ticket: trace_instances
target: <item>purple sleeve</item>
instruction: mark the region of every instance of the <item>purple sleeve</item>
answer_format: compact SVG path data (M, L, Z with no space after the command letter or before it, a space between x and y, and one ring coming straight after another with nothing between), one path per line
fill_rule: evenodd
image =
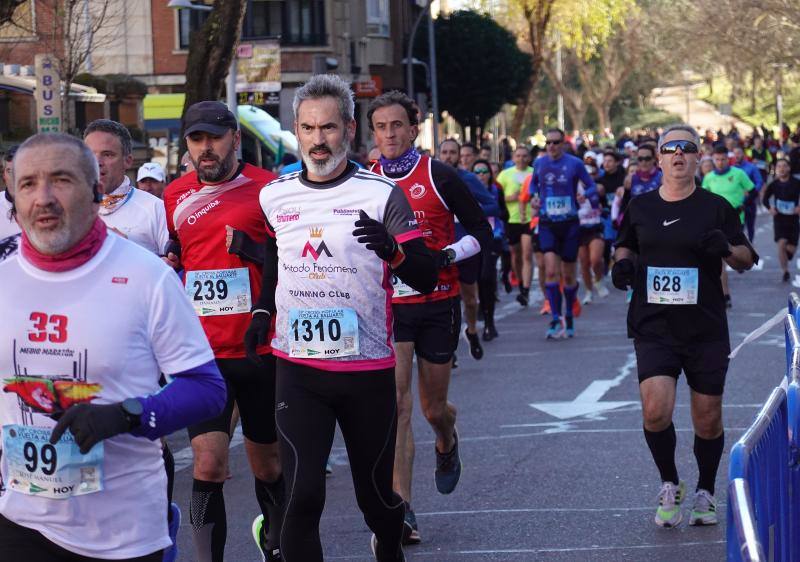
M143 406L140 426L131 431L133 435L146 437L152 440L168 435L178 430L219 415L225 407L227 397L225 383L214 360L192 369L172 375L172 381L155 394L137 398Z

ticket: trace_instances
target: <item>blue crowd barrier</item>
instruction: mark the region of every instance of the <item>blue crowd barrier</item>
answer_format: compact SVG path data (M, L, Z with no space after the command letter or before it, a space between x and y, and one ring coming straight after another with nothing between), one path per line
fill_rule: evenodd
M728 494L727 560L734 562L800 562L800 328L800 297L793 292L789 297L788 312L785 322L786 370L780 386L774 389L753 423L731 450L730 457Z

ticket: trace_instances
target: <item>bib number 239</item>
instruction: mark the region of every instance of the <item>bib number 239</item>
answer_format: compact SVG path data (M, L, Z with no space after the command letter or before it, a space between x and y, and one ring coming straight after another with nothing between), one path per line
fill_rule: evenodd
M673 268L647 267L647 302L657 304L682 305L697 304L698 288L698 268Z
M245 313L250 311L251 305L249 273L247 267L227 270L202 270L186 272L186 291L198 316L210 316Z
M288 321L290 357L319 359L352 356L359 354L358 323L357 315L353 309L347 308L330 308L328 309L290 309Z

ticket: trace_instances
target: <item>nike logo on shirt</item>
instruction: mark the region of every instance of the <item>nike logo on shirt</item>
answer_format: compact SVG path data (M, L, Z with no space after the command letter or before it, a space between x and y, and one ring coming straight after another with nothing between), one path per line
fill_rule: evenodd
M680 218L669 221L665 220L662 223L664 227L666 227L679 221L680 219Z

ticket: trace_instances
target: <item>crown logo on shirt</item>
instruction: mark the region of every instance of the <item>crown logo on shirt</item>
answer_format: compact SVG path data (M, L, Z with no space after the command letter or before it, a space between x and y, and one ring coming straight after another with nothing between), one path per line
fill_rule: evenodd
M323 228L321 227L313 227L309 229L311 239L312 238L321 238L323 235Z

